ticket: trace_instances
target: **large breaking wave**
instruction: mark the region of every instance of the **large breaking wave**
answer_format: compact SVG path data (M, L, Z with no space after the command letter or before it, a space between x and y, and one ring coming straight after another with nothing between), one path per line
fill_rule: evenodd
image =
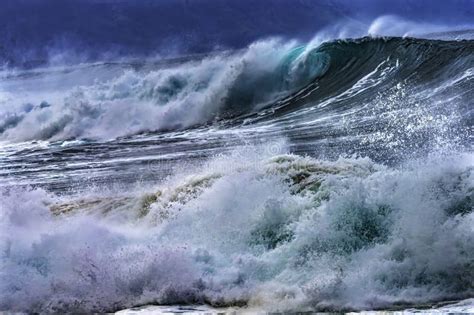
M305 86L313 80L324 73L328 65L328 56L315 50L308 50L293 43L283 43L276 40L254 44L241 53L226 53L169 66L157 70L129 69L121 71L110 79L74 88L55 99L37 99L35 103L27 103L23 100L19 101L10 96L3 102L10 105L0 124L0 131L4 139L22 140L41 139L98 138L110 138L129 135L139 132L186 128L191 126L258 110L275 100ZM107 65L89 65L93 67L107 67ZM29 74L20 73L15 75L21 76Z
M95 64L69 69L53 69L24 71L18 70L6 71L3 75L12 81L2 90L1 104L0 137L7 141L87 139L109 139L144 132L182 129L257 113L265 108L284 108L285 112L306 104L313 104L344 92L366 77L371 80L363 83L373 89L375 80L380 91L402 83L427 86L439 85L460 73L464 73L460 84L469 84L472 74L474 45L472 41L441 41L404 38L367 38L358 40L340 40L316 46L276 40L256 43L240 53L223 53L208 57L197 57L187 62L156 65L138 64ZM71 86L58 81L57 73L64 75L64 71L71 72L67 79L76 82L83 82L83 86ZM24 83L24 77L32 77L32 83ZM32 91L25 93L25 88L30 84ZM36 93L38 83L42 88L41 93ZM84 75L84 68L89 69Z

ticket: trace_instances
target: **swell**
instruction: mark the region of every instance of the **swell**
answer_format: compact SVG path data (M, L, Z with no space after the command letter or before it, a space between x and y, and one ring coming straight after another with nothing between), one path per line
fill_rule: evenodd
M12 109L2 113L3 118L0 122L0 135L4 140L15 141L39 139L48 140L76 139L80 138L107 139L139 133L172 130L179 130L216 123L232 125L273 119L290 114L303 107L314 106L339 96L345 97L344 103L337 100L329 105L328 111L336 112L342 108L357 106L358 100L356 96L372 94L372 98L383 92L400 84L409 85L413 88L427 89L442 85L447 79L473 68L474 41L446 41L405 38L366 38L328 42L314 48L311 44L301 46L293 42L274 41L257 43L238 53L226 53L180 64L160 65L158 69L149 68L118 70L108 63L98 70L110 74L108 79L89 85L67 87L63 95L37 100L23 100L14 93L6 94L3 101ZM468 91L471 77L469 75L460 85L459 90ZM356 86L367 77L372 80L365 82L365 86ZM348 98L343 95L348 91L352 91ZM80 76L91 76L87 71Z

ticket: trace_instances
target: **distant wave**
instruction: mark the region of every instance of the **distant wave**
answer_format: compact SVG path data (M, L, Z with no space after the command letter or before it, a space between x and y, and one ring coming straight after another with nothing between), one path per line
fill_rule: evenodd
M96 64L89 67L66 69L71 81L84 82L78 86L60 85L61 76L50 73L15 71L5 72L14 87L31 84L33 90L36 84L54 86L48 93L33 94L36 100L26 99L21 89L15 93L15 89L4 90L0 120L0 138L9 141L82 139L109 139L141 133L168 130L179 130L256 114L266 108L288 111L344 93L365 76L380 76L378 89L373 90L374 96L385 88L409 81L411 85L439 84L451 74L473 70L474 41L446 41L405 38L369 38L331 41L314 47L310 44L302 46L295 42L268 41L255 43L245 50L237 53L226 53L182 63L156 66L143 64L139 67L116 64ZM388 65L397 65L390 73L386 73ZM105 79L93 81L101 74ZM468 76L462 80L471 80L473 76ZM361 93L365 87L359 87Z

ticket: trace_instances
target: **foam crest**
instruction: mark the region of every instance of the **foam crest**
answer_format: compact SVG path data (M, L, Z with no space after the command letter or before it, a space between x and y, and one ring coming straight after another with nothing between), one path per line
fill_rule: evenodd
M463 39L465 35L468 38L472 38L472 34L457 32L455 31L464 30L469 30L473 28L473 25L459 25L453 26L431 23L425 23L417 22L402 18L395 15L384 15L373 20L368 28L367 33L374 36L403 36L424 37L428 36L436 38L437 36L446 39Z
M62 140L73 138L108 139L149 131L176 129L182 129L219 119L256 111L280 97L305 85L323 72L327 65L327 61L315 52L310 57L300 57L301 50L295 50L296 42L283 42L277 39L254 43L243 51L235 53L222 53L199 60L190 61L177 65L163 66L156 70L144 70L130 69L117 72L104 69L109 78L90 84L68 87L60 93L54 92L47 100L36 105L37 100L14 99L11 95L6 94L0 101L9 105L9 110L4 110L0 124L1 137L6 140L20 141L38 139ZM34 97L49 96L43 89L40 93L34 93ZM79 77L87 74L81 72L74 76L78 82L83 81ZM42 83L55 90L58 85ZM54 80L47 76L44 80Z

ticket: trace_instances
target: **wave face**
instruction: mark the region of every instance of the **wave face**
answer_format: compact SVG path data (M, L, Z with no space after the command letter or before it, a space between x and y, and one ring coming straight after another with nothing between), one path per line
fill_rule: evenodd
M272 40L256 42L247 49L161 61L101 63L31 69L3 69L0 80L0 310L27 312L105 312L146 304L210 304L214 306L245 305L269 311L333 311L382 309L474 297L474 157L472 149L474 82L474 40L448 41L394 37L366 38L306 43Z
M454 74L461 73L459 85L466 86L471 84L474 44L470 41L451 42L393 38L367 39L348 41L341 40L314 47L273 41L254 44L241 53L219 55L177 64L152 65L98 64L75 69L46 70L42 72L20 71L3 74L7 78L4 90L0 127L1 138L9 141L86 139L108 139L146 132L169 130L179 130L216 121L231 120L243 115L260 114L262 107L287 112L306 105L311 106L337 96L346 98L342 102L331 102L330 109L336 112L340 107L349 106L355 110L359 99L356 95L368 91L375 94L381 91L395 88L397 84L422 85L425 90L451 79ZM76 82L92 81L98 71L105 78L92 84L76 85L61 84L58 91L58 80L64 79ZM25 86L33 88L32 97L25 96ZM35 93L38 84L45 86L40 93Z

